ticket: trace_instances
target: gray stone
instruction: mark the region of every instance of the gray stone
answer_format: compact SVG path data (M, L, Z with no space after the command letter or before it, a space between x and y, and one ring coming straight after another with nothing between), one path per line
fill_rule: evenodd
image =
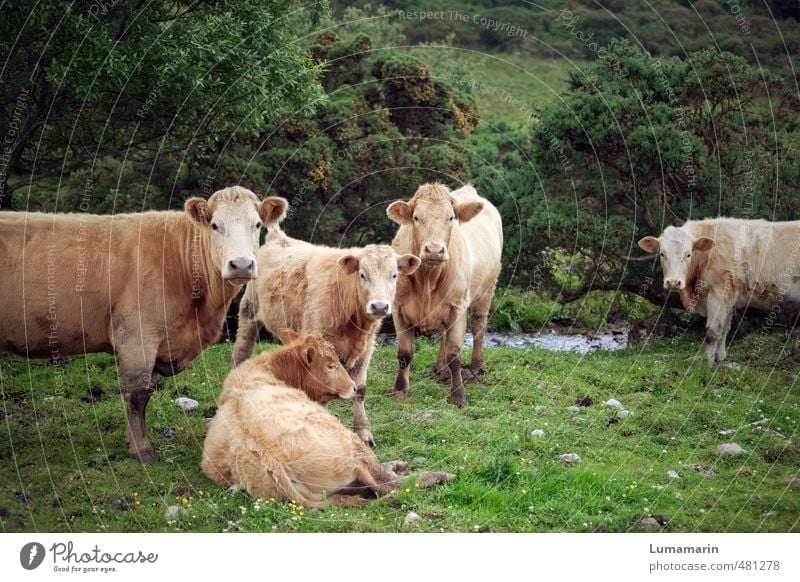
M568 454L563 454L559 457L565 464L569 465L573 465L579 463L582 459L578 454L570 453L566 453Z
M545 412L546 408L546 407L542 405L538 405L534 407L534 412L537 414L541 414Z
M571 406L566 409L570 412L576 413L580 412L580 408L577 406Z
M403 523L404 526L408 526L421 519L421 518L417 513L413 512L409 512L405 517Z
M745 451L739 444L734 442L735 443L724 443L717 446L717 450L718 454L722 455L726 455L737 456L745 453Z
M725 430L719 431L719 435L724 436L729 436L736 433L738 429L727 429Z
M189 511L185 508L179 505L172 505L167 508L165 513L165 517L167 521L181 521L189 518Z
M534 429L531 433L531 437L535 439L536 438L540 438L544 436L546 432L542 429Z
M175 400L175 404L180 408L185 411L190 411L194 410L199 407L199 402L193 399L186 397L180 397Z
M636 521L636 525L645 529L661 529L661 525L655 518L651 517L644 517L646 518L641 518Z
M691 467L697 472L703 476L710 479L714 479L716 477L716 473L711 469L707 468L700 464L692 464Z
M783 485L787 486L787 487L796 489L800 488L800 479L796 478L791 478L783 481Z
M616 408L620 410L624 409L623 405L617 400L615 399L610 399L604 403L603 406L605 408Z
M619 410L616 415L617 418L621 420L626 418L633 414L629 411L624 409L623 410Z
M668 478L673 479L679 479L680 477L679 473L673 470L669 470L667 473Z
M577 416L571 419L572 422L576 424L583 424L587 421L584 418Z

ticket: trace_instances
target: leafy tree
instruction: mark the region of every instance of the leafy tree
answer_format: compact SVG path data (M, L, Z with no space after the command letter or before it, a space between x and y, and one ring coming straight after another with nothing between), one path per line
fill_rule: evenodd
M0 184L0 207L11 207L11 193L43 177L90 166L105 156L152 165L170 155L198 157L217 151L221 142L253 135L284 112L308 109L322 94L316 80L318 69L293 37L289 15L299 8L294 2L281 0L239 0L234 3L215 0L140 1L101 2L81 0L69 4L48 0L32 5L20 2L5 4L0 22L0 53L3 66L0 75L0 133L6 137ZM324 4L312 3L307 17L318 18Z

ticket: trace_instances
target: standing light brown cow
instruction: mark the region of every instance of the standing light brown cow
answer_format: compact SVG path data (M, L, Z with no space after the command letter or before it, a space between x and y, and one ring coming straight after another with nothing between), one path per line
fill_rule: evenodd
M232 186L214 193L208 201L193 197L185 203L185 212L168 211L104 216L81 214L0 213L0 260L6 272L0 280L0 348L27 357L59 358L77 354L105 352L116 354L128 418L126 440L129 454L144 463L155 463L156 457L146 434L145 409L155 386L156 374L170 376L184 369L204 348L219 338L229 304L244 283L258 276L255 256L261 227L283 218L288 203L282 198L269 197L260 202L252 191Z
M356 385L356 397L354 401L354 430L370 447L375 445L365 407L367 369L374 350L375 337L385 316L390 314L399 275L411 275L420 265L420 259L410 254L398 255L388 245L369 245L363 248L340 249L314 245L288 237L276 227L272 227L258 254L258 261L262 274L258 280L249 284L240 305L238 330L233 357L235 366L251 355L261 323L274 335L282 328L292 328L304 334L317 334L331 342Z
M706 317L706 334L708 362L712 368L717 368L726 357L726 342L734 310L750 307L769 312L773 320L779 312L789 309L796 310L800 303L800 221L778 222L725 218L696 221L688 221L680 227L668 226L659 238L648 236L641 239L638 244L644 250L651 253L659 253L664 280L664 289L678 291L682 302L687 311Z
M415 346L414 335L416 329L426 336L441 331L442 336L437 365L438 373L449 368L451 388L449 401L459 406L467 404L462 377L460 356L466 329L467 309L470 313L474 344L470 370L475 376L486 372L483 344L488 315L500 271L503 239L501 218L496 208L468 185L452 192L444 185L434 183L422 185L410 201L395 201L387 209L388 216L401 225L392 245L398 253L414 253L422 259L422 266L413 274L402 277L398 283L393 316L398 340L399 370L393 393L395 397L406 397L409 387L409 372Z

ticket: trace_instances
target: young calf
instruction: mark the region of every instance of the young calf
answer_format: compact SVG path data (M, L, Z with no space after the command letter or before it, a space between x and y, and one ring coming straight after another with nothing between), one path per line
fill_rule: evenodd
M362 496L376 497L387 494L400 486L398 475L406 468L403 462L380 464L372 450L356 435L347 429L320 404L336 398L351 399L355 393L355 384L341 363L332 344L315 336L299 336L291 330L280 330L279 334L285 346L250 359L231 371L225 381L217 413L210 426L205 442L201 467L204 473L218 485L238 485L254 496L291 500L308 507L321 508L324 500L341 505L359 505L369 501Z
M280 328L291 328L305 334L311 333L319 335L331 342L356 385L356 397L354 401L354 430L370 447L375 444L365 409L366 381L367 369L373 353L375 337L385 316L390 314L399 275L411 275L420 266L420 259L410 254L400 256L388 245L369 245L363 248L339 249L314 245L288 237L274 226L257 255L261 277L248 285L240 306L239 323L233 357L235 366L249 357L257 337L259 325L263 324L274 336Z

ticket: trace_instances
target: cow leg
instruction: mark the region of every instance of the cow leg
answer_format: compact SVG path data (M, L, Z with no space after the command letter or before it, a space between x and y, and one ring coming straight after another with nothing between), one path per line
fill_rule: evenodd
M436 364L432 371L432 375L434 379L445 382L448 381L450 376L449 371L447 357L446 342L442 341L440 343L440 348Z
M237 333L233 351L233 365L236 366L250 357L257 339L259 330L259 323L257 317L257 306L254 297L255 293L250 294L252 284L249 284L241 301L238 316L238 322Z
M486 373L488 370L485 360L484 347L483 343L487 327L489 309L492 301L493 293L485 293L470 307L470 319L471 331L473 335L473 349L470 367L469 369L471 377L477 377Z
M399 372L398 373L392 394L392 398L403 398L408 395L409 388L410 366L414 355L415 345L414 331L412 327L395 314L394 322L397 335Z
M395 473L388 471L374 458L364 462L361 466L356 469L356 478L365 488L365 492L372 492L376 497L385 496L401 486L401 484Z
M154 464L157 460L152 446L148 439L146 424L146 407L155 388L156 377L154 372L125 372L125 364L121 362L122 373L123 393L127 409L127 418L126 441L128 454L144 464Z
M461 354L466 327L466 311L457 317L455 321L448 329L442 340L447 345L446 352L446 356L451 377L451 391L448 399L451 404L461 407L467 405L467 400L462 378L461 367Z
M372 447L376 446L371 430L370 423L365 410L366 382L367 372L374 348L374 339L367 351L363 356L349 372L351 377L356 385L356 393L353 402L354 431L364 443Z
M707 353L709 366L714 369L718 368L725 355L725 343L733 312L733 304L714 294L709 294L706 303L706 309L707 315L706 330Z

